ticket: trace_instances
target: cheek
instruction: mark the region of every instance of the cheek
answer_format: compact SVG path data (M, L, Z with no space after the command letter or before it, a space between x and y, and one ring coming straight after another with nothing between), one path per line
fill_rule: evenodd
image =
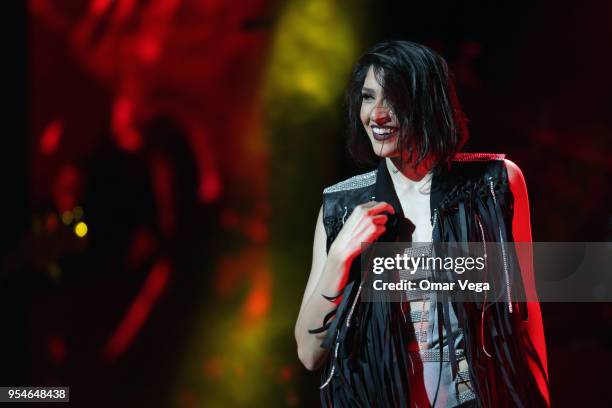
M369 116L367 111L362 105L360 112L360 118L363 125L366 126L368 122L368 118Z

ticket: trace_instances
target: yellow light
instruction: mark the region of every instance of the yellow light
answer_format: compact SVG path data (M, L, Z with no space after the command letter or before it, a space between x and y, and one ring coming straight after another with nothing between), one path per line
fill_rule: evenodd
M74 228L74 231L77 236L81 238L85 237L88 232L88 227L86 223L81 221L82 222L77 223Z
M348 9L341 6L335 0L313 0L306 2L302 0L287 1L280 15L276 29L277 34L272 43L265 82L264 93L267 102L275 107L284 106L283 122L288 117L302 119L321 114L320 109L332 109L336 113L339 97L341 96L352 65L358 56L357 18L352 18ZM296 99L304 101L300 108L292 108L295 104Z

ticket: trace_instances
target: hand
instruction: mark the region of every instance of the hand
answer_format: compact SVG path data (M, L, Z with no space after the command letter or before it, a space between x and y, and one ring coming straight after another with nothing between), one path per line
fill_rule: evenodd
M362 252L362 243L372 243L382 235L386 230L387 215L383 214L385 211L391 214L395 213L393 206L385 202L370 201L366 203L356 206L338 234L330 249L330 256L334 256L342 262L349 263Z

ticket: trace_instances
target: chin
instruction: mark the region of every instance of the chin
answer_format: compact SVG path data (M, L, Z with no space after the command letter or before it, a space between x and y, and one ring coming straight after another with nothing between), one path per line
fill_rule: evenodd
M371 140L373 151L377 157L386 158L398 157L399 153L397 147L397 141L396 137L391 140L387 140L383 142L378 141L372 138Z

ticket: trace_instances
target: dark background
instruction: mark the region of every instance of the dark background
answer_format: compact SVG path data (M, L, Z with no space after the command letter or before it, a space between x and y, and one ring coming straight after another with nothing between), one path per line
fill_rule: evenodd
M361 171L345 155L342 93L351 65L369 46L384 39L406 39L430 45L444 56L453 70L471 134L466 151L503 152L523 169L530 194L533 241L609 241L612 236L610 197L610 135L612 131L612 4L606 1L473 2L311 1L218 0L86 1L33 0L9 5L3 26L6 47L5 98L0 291L0 385L69 385L73 406L317 406L319 376L305 371L297 359L292 331L309 270L313 230L323 187ZM548 350L552 404L560 407L605 405L612 352L612 309L609 304L562 304L542 303ZM74 231L80 221L89 227L82 239Z

